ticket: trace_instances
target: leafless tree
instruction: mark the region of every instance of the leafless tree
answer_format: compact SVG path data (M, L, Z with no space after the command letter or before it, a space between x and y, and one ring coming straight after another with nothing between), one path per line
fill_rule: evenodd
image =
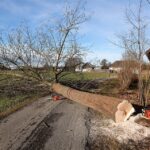
M146 30L146 29L148 25L145 21L146 20L142 15L142 0L139 0L139 3L137 12L134 12L129 6L126 11L126 18L131 28L127 34L121 35L120 34L119 39L121 39L121 47L125 49L126 58L130 59L128 60L133 60L138 63L137 74L138 72L139 88L139 99L141 103L141 104L145 105L145 101L144 86L142 74L143 57L144 57L147 46L148 41L145 34Z
M137 81L137 75L136 75L138 71L139 65L139 63L133 59L130 55L131 54L126 53L129 51L125 51L122 56L122 61L120 65L121 65L121 69L118 75L118 76L120 83L120 90L123 91L129 88L131 84L135 81Z
M76 7L72 8L68 5L65 8L64 12L62 13L62 17L59 17L59 21L52 25L48 24L43 27L39 28L35 31L29 29L29 27L24 25L5 33L0 34L0 58L3 62L8 64L12 67L17 68L23 72L25 76L35 79L44 83L48 83L48 81L56 80L54 81L58 82L61 77L65 75L64 73L66 61L70 58L82 57L84 48L80 45L76 37L78 35L78 31L80 27L80 24L84 23L87 19L83 6L84 4L79 2ZM47 66L51 66L53 69L55 77L53 79L50 75L48 79L46 79L39 69L43 64L47 64Z
M66 70L67 71L74 72L76 68L77 67L81 65L82 63L83 65L83 62L81 58L79 57L75 57L71 58L67 58L69 59L67 60L65 65L66 67L65 71Z
M37 50L36 44L37 44L36 38L33 34L29 29L28 27L23 26L19 26L19 27L7 33L3 36L1 36L0 51L0 56L4 63L7 63L12 68L16 68L20 70L24 73L24 75L37 80L42 81L43 79L40 73L38 72L40 71L34 68L38 67L42 60L40 55L36 52Z
M150 0L148 0L147 1L150 5Z
M109 68L109 64L110 64L107 59L102 59L100 63L102 67L100 68L104 69L108 69Z

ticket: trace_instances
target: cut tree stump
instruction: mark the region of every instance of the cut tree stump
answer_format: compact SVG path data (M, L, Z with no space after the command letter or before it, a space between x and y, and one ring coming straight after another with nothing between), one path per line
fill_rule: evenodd
M52 86L52 88L56 93L60 94L69 99L74 101L91 108L95 110L100 112L106 116L113 119L114 120L118 123L121 122L126 121L134 111L134 109L131 104L127 101L123 101L120 99L112 97L95 94L90 93L81 91L65 86L58 83L54 83Z

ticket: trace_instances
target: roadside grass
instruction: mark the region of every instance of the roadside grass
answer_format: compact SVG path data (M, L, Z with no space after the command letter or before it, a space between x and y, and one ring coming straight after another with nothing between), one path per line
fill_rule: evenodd
M36 81L30 80L31 79L21 78L17 76L14 76L14 71L11 76L11 72L9 72L9 74L5 72L0 72L0 118L2 118L5 116L6 116L12 112L13 112L39 98L46 95L50 94L50 92L49 87L41 85Z
M106 78L115 77L116 75L115 73L101 72L96 72L92 71L94 72L63 72L62 74L62 78L61 76L60 81L66 81L70 80L74 81L83 80L92 80L102 78ZM11 78L12 76L16 77L14 76L18 77L22 75L23 75L21 71L11 70L13 71L3 71L5 72L0 71L0 83L2 78L5 79L5 77L9 78L9 77ZM48 80L53 79L54 79L54 73L52 71L48 71L46 72L44 71L40 73Z
M7 107L6 104L2 105L1 105L3 110L0 112L0 120L12 113L24 107L25 106L26 106L37 100L39 97L40 96L36 96L34 97L30 97L26 98L22 101L19 99L20 100L15 102L17 103L12 102L11 104L7 101L12 101L9 99L8 98L6 103L8 103Z
M0 112L2 112L6 110L7 108L12 107L17 103L19 102L19 103L23 101L23 100L27 98L26 96L19 96L21 95L11 98L5 97L2 98L1 96L0 105Z

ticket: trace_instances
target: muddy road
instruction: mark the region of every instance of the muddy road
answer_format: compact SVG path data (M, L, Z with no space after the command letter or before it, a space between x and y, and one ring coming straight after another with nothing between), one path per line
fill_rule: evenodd
M86 118L88 113L87 108L76 103L74 103L68 100L64 100L55 102L49 99L49 97L45 97L35 102L30 105L23 108L23 109L16 112L4 119L0 121L0 150L39 150L82 150L86 149L86 147L88 132L86 125Z

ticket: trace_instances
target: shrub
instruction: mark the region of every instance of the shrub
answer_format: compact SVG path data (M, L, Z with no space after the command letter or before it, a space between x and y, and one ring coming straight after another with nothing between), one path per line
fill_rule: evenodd
M132 62L130 61L124 61L122 64L122 68L120 72L118 73L118 77L120 85L120 89L122 90L126 90L127 89L133 85L135 86L136 84L137 86L138 80L137 67L133 66Z

